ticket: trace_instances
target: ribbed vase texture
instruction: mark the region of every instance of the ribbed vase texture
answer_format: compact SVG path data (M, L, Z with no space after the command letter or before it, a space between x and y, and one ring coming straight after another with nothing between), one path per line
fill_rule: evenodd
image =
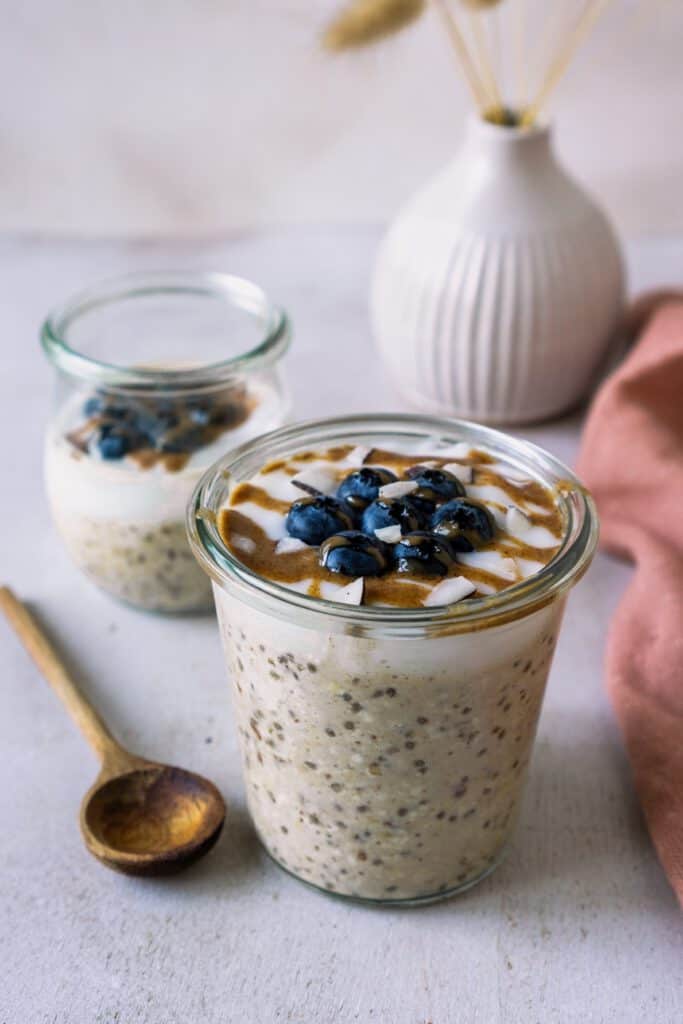
M396 386L411 404L429 412L495 422L526 422L554 416L578 403L592 387L614 341L622 308L623 274L619 245L606 217L580 187L568 177L553 157L548 127L525 132L472 121L461 155L401 212L386 235L378 256L371 297L371 312L377 344Z

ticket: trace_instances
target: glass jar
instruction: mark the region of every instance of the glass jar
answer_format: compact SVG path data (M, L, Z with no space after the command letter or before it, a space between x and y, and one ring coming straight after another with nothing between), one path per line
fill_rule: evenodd
M500 861L516 820L548 673L568 591L588 568L597 543L597 519L592 499L567 468L540 449L491 430L463 422L416 417L375 415L317 422L280 430L246 445L212 467L200 481L188 509L188 531L194 555L212 580L239 732L248 805L259 836L273 859L300 879L334 894L379 903L422 903L453 895L483 879ZM482 447L523 476L556 489L566 531L557 554L540 572L495 594L442 607L401 608L353 606L315 598L270 581L245 567L223 543L216 518L236 483L250 479L266 462L284 459L296 452L348 444L389 449L428 438Z
M74 562L91 580L118 599L144 609L162 612L193 612L211 608L210 586L192 557L185 537L184 518L187 501L203 471L220 455L248 439L283 424L289 409L280 362L289 345L290 327L284 311L272 305L263 291L251 282L221 273L137 273L100 284L74 297L44 322L41 337L44 350L57 372L56 404L47 431L45 450L46 487L54 522Z

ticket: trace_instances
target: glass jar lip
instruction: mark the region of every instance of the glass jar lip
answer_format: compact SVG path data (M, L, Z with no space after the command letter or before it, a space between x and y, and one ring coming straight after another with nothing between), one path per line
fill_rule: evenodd
M209 576L220 585L230 581L247 592L288 609L293 614L319 621L337 619L348 632L361 633L366 629L377 630L388 635L422 635L426 629L439 635L481 629L523 617L553 601L581 578L591 561L597 545L599 529L596 507L588 491L564 464L534 444L512 438L502 432L467 421L405 414L370 414L309 421L270 432L233 450L210 467L198 482L187 509L187 529L192 552ZM378 606L354 606L308 596L265 578L247 568L224 544L217 527L217 491L251 455L260 459L261 464L299 446L360 442L370 434L402 434L416 438L437 436L449 442L466 441L484 446L558 489L568 527L562 545L553 559L536 574L495 594L448 606L397 608Z
M222 272L177 270L173 271L135 272L106 279L77 293L47 316L41 327L40 338L43 349L49 360L59 369L71 375L101 386L180 390L210 387L269 366L284 355L291 341L291 323L284 309L272 303L263 289L248 279ZM83 314L121 300L139 296L181 293L218 297L249 314L264 318L264 334L257 346L230 358L181 369L145 368L109 363L86 355L71 346L67 340L68 328Z

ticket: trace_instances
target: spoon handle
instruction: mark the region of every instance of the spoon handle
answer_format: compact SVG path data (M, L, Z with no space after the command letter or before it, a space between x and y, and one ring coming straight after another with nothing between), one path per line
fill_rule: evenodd
M0 608L40 671L67 709L80 730L102 762L124 766L137 759L118 744L98 714L80 692L65 665L42 629L25 606L8 587L2 586L0 590Z

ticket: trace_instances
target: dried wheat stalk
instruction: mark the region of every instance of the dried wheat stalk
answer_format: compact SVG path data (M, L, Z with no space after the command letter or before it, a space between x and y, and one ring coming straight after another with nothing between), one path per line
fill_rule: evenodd
M397 33L419 19L431 3L443 25L457 58L457 62L479 111L486 119L499 124L529 126L535 122L542 108L565 73L577 50L612 0L581 0L580 10L568 26L566 20L567 12L576 10L578 0L544 0L550 5L544 24L539 28L538 19L532 19L527 0L350 0L324 32L323 43L328 49L338 51L365 46ZM544 59L544 70L540 85L527 104L527 97L530 93L527 68L529 48L527 37L532 25L541 36L535 40L536 48L551 51ZM508 83L509 65L505 58L508 37L516 70L517 113L504 100L501 82ZM508 23L508 16L516 18L509 33L502 29ZM465 19L470 30L467 34L460 19ZM491 32L490 38L484 30L488 22ZM559 45L553 41L556 34L560 35Z
M352 0L328 27L323 37L323 44L329 49L337 51L368 45L388 36L399 32L421 16L426 6L425 0Z

